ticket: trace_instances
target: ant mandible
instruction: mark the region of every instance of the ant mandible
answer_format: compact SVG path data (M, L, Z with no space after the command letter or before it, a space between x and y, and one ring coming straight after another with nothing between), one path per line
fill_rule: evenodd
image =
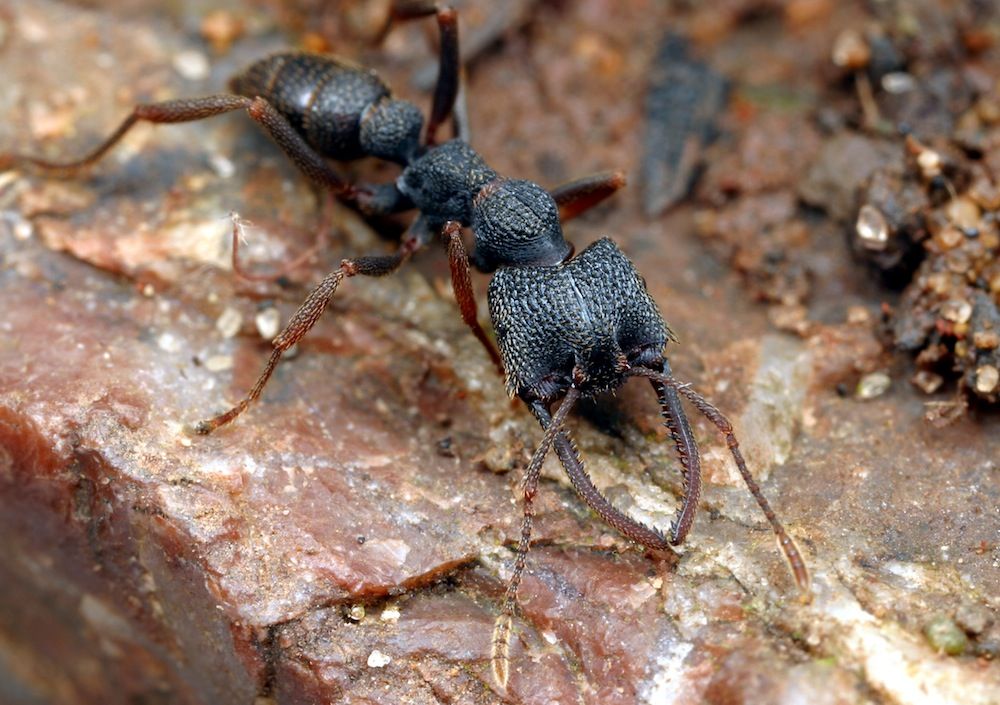
M462 317L505 377L507 392L523 400L545 431L523 477L523 519L512 572L494 630L491 659L495 681L505 688L509 677L509 646L518 590L530 543L534 500L543 461L553 446L576 492L606 522L634 542L658 552L683 543L693 523L701 486L700 455L681 403L682 396L715 425L725 437L740 474L771 525L803 596L809 594L809 573L794 542L782 526L746 466L731 424L718 409L673 376L663 348L673 337L633 264L609 238L599 240L577 255L562 234L561 220L569 220L605 199L625 184L621 173L602 173L576 180L550 193L534 182L501 177L460 137L438 144L437 132L452 112L460 84L457 13L429 2L396 0L389 21L436 15L440 33L439 73L428 123L414 104L395 98L376 73L327 55L300 52L275 54L256 62L230 82L232 93L138 105L109 137L85 157L65 164L17 154L0 155L0 168L20 168L57 176L73 176L98 161L138 122L167 123L196 121L235 110L246 110L309 179L367 214L389 214L414 209L419 212L394 253L345 259L311 293L272 343L273 350L258 380L243 399L228 411L197 424L196 430L205 435L234 420L259 396L283 354L316 324L344 277L390 275L440 232L447 248L454 290ZM564 423L577 400L619 388L630 377L647 377L655 391L682 465L683 500L667 536L617 510L591 481ZM400 164L403 170L393 184L354 184L344 181L326 160L355 160L369 155ZM469 265L493 275L488 292L489 309L499 348L499 355L478 321ZM470 227L476 243L471 256L465 252L461 228Z

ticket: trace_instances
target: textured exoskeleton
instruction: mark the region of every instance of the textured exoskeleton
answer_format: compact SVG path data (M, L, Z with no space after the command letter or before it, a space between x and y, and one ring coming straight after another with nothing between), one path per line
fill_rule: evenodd
M636 365L659 369L666 343L672 336L636 269L614 242L604 237L570 260L558 266L501 267L490 282L488 297L491 318L504 365L508 393L529 402L539 400L548 404L562 396L581 372L586 381L581 385L581 394L595 394L619 387L625 380L627 370Z

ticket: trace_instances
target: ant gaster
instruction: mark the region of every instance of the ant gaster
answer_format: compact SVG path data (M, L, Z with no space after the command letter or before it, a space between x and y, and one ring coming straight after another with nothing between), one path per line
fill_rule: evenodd
M257 382L235 407L195 427L206 434L238 417L260 394L281 357L317 322L344 277L390 275L440 231L448 250L454 291L464 320L505 375L508 393L523 400L545 431L523 477L523 518L515 561L493 637L492 666L496 683L505 688L509 677L509 647L516 597L530 543L534 498L544 457L553 446L577 493L605 521L634 542L660 552L683 542L692 525L701 488L700 460L696 443L681 404L683 396L725 435L740 474L774 530L800 590L808 596L809 578L804 562L745 465L730 422L712 404L672 376L663 348L673 337L634 266L610 239L601 239L574 257L560 224L605 199L625 183L620 173L605 173L579 179L550 193L533 182L500 177L461 137L438 145L435 134L451 114L459 88L457 14L429 3L396 1L390 20L435 14L442 37L439 74L427 127L418 107L394 97L376 73L329 56L301 52L276 54L256 62L230 82L233 93L139 105L101 145L77 162L61 163L20 155L0 155L0 168L22 168L52 175L73 175L96 162L138 122L166 123L194 121L240 109L246 110L309 179L369 214L387 214L416 209L419 213L394 254L346 259L312 291L273 343L273 352ZM684 497L668 536L616 509L592 482L563 423L577 400L620 387L630 377L647 377L655 391L681 463ZM341 179L326 160L351 160L371 155L402 165L400 176L390 184L352 185ZM488 292L489 311L499 346L499 355L479 323L470 275L469 262L484 273L494 273ZM470 257L465 251L461 228L470 227L476 244Z

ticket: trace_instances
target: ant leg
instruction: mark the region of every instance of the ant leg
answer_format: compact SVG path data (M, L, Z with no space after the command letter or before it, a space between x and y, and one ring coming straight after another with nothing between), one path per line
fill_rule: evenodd
M456 11L447 7L437 9L436 15L440 33L439 64L438 76L434 91L432 107L427 124L425 141L427 145L436 145L436 134L439 127L452 113L458 95L461 82L461 62L459 53L458 16Z
M574 218L605 200L626 185L626 177L623 171L618 170L597 173L577 179L562 185L550 192L559 207L560 218L563 222Z
M460 309L463 320L486 350L499 373L503 376L503 365L498 351L478 321L478 313L471 281L469 259L462 240L460 223L449 220L442 229L442 236L447 247L453 290Z
M379 277L393 273L428 241L424 230L412 230L393 255L381 256L368 256L342 260L340 267L326 276L294 314L289 322L272 342L273 350L260 376L243 399L227 411L210 419L198 422L195 426L195 431L200 434L208 434L220 427L231 422L248 408L250 404L258 398L277 365L283 353L297 343L315 324L326 308L343 279L359 275Z
M137 122L165 124L197 121L244 108L253 120L265 128L276 143L309 179L349 198L354 192L301 137L281 114L262 98L251 99L243 96L228 94L218 94L201 98L172 100L135 106L132 112L109 137L83 158L70 162L55 162L24 155L12 154L0 155L0 169L23 167L51 176L72 176L98 161L127 134Z
M436 132L452 113L460 87L461 60L459 55L458 16L455 10L447 6L442 6L432 0L394 0L385 21L377 36L376 43L382 43L394 21L403 21L420 18L433 14L436 16L440 35L438 76L434 91L432 107L427 123L425 141L428 146L436 145Z
M560 432L567 416L579 397L579 388L571 387L547 427L540 443L534 453L522 480L523 498L523 515L519 542L516 550L514 567L506 589L501 611L495 623L492 641L491 661L494 678L500 687L506 689L509 677L509 651L513 617L516 609L517 592L524 569L531 538L533 515L533 500L537 492L539 477L542 465L554 440Z
M739 472L752 495L765 515L775 534L797 584L805 599L810 596L810 584L808 570L794 541L787 533L767 501L746 465L730 422L717 408L692 389L689 384L683 383L666 373L636 366L627 372L631 376L643 376L673 389L686 398L724 435Z
M671 544L680 545L685 539L692 526L701 492L701 470L699 450L676 389L655 380L650 380L660 402L662 416L674 442L681 465L683 487L682 504L671 527ZM669 375L670 371L669 363L663 359L661 371Z
M97 162L127 134L133 126L139 122L162 123L176 123L197 121L236 110L249 108L252 102L249 98L228 94L221 94L193 99L183 99L136 105L130 115L118 126L114 132L92 151L77 161L57 162L20 154L0 154L0 170L13 167L24 168L50 176L61 177L70 177Z
M243 228L248 223L239 217L235 212L230 214L233 227L232 232L232 269L237 276L247 281L275 282L305 264L324 248L329 235L331 202L333 197L325 190L321 196L321 221L317 230L314 244L298 256L274 272L267 274L252 273L243 266L239 259L239 249L242 238Z
M614 507L594 484L580 459L578 451L571 439L565 431L560 431L555 440L555 450L576 492L604 521L629 539L651 550L670 551L670 543L660 532L633 519L623 512ZM547 408L540 402L536 401L529 404L529 408L544 429L550 428L552 418Z
M274 141L308 179L322 186L326 186L346 200L353 200L356 195L356 189L345 181L331 169L323 157L316 152L295 129L282 114L263 98L255 97L246 110L252 119L263 127Z

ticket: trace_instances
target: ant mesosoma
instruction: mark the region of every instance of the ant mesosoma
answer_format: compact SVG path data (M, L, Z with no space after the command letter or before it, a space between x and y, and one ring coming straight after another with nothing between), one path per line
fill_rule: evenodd
M137 122L166 123L194 121L237 110L246 110L309 179L368 214L389 214L414 209L419 212L394 254L345 259L310 294L272 344L274 349L258 380L242 400L226 412L196 425L204 435L232 421L257 399L284 352L302 338L319 319L344 277L390 275L439 232L447 247L454 291L462 316L506 378L507 392L523 400L545 431L523 478L523 517L514 565L493 635L492 662L495 681L505 688L509 675L509 646L517 593L530 543L534 500L543 461L552 446L580 497L611 526L645 548L661 551L682 543L692 526L701 487L699 451L681 404L682 396L711 421L725 437L740 474L771 525L801 591L808 596L809 574L796 546L775 515L746 466L730 423L710 402L673 377L663 349L673 337L632 263L610 239L600 239L577 255L564 237L560 224L605 199L625 183L620 173L604 173L580 179L550 192L533 182L500 177L463 138L437 143L438 128L451 116L460 84L457 13L428 2L396 2L389 20L435 15L440 29L439 73L427 126L417 106L394 97L376 73L330 56L302 52L274 54L255 63L230 82L232 93L138 105L117 129L92 152L75 162L61 163L15 154L0 155L0 168L22 168L50 175L72 176L101 159ZM667 536L616 509L592 482L563 423L577 400L620 387L630 377L647 377L655 391L681 463L684 498ZM354 160L370 155L402 165L400 176L390 184L347 184L326 160ZM479 323L470 274L470 262L481 272L493 274L488 293L489 309L499 348L499 355ZM470 227L476 244L470 257L461 238L462 227Z

